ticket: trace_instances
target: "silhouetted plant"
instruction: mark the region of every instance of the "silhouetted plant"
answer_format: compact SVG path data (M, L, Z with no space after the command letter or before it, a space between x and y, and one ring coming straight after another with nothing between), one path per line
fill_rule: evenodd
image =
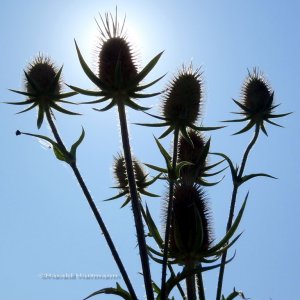
M56 157L70 166L92 210L126 285L126 289L116 282L116 287L105 288L95 292L84 299L103 294L112 294L128 300L140 299L122 261L90 193L77 167L77 149L84 139L85 133L84 128L76 142L68 149L59 134L55 122L54 110L70 115L79 115L62 107L62 103L70 105L75 103L63 100L78 93L98 98L83 104L95 104L109 101L108 105L101 109L93 108L102 112L117 106L123 147L123 152L115 157L113 168L118 194L106 200L112 200L125 197L122 207L131 204L135 225L146 295L148 300L167 300L176 286L181 298L191 300L196 299L205 300L205 291L202 273L214 269L219 269L219 275L216 300L229 300L238 297L245 299L243 293L235 290L227 297L221 294L226 264L233 260L234 256L227 260L227 250L234 245L241 235L236 233L244 212L249 193L240 206L238 214L234 217L239 187L249 180L260 176L275 178L265 173L244 174L249 153L257 141L260 131L267 134L265 123L281 126L271 120L288 114L275 114L274 93L261 72L256 68L249 72L243 85L240 101L234 100L241 110L242 119L230 120L224 122L247 122L246 126L235 134L241 134L254 128L254 135L243 155L240 165L236 166L228 156L221 152L210 152L210 138L205 138L203 131L218 130L223 126L207 127L203 126L203 87L202 74L199 69L183 66L170 82L162 96L161 116L143 112L149 109L137 103L138 99L159 96L161 92L145 94L144 90L156 84L163 76L147 84L141 84L161 57L162 52L157 55L140 71L137 67L133 54L133 50L124 33L124 22L119 24L117 15L106 14L97 24L100 30L101 38L97 73L92 72L82 55L76 41L75 45L80 64L84 72L97 88L93 91L74 86L68 85L73 91L62 93L61 69L56 68L51 59L42 55L37 56L24 72L25 76L25 91L10 90L27 97L25 101L8 103L16 105L30 105L22 113L38 107L37 124L39 130L45 117L55 139L42 135L16 131L17 135L28 135L47 141L51 146ZM160 121L160 123L136 123L147 127L166 127L159 139L155 138L155 143L164 159L166 165L158 166L151 163L145 163L149 168L159 172L152 178L139 161L132 156L125 108L126 106L144 113ZM225 162L229 166L233 188L226 232L219 242L213 236L212 213L208 205L209 189L219 183L223 178L207 180L224 172L227 166L214 170ZM152 197L162 197L164 202L164 231L160 232L147 205L141 200L144 195ZM147 189L159 180L166 180L168 188L167 196L157 195ZM149 258L162 266L160 285L153 281L149 264ZM173 148L170 154L158 140L164 138L173 132ZM221 157L220 161L210 164L208 160L211 155ZM182 280L186 280L186 293L182 285ZM180 271L176 274L173 268L174 264Z

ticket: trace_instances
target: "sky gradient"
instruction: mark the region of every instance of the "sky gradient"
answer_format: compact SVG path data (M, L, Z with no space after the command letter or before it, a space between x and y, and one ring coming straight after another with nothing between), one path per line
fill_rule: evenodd
M203 71L205 92L205 103L201 121L207 126L219 126L221 120L232 119L230 112L239 110L231 98L239 99L242 84L247 75L247 71L257 67L264 72L275 92L275 103L280 104L276 113L294 112L278 122L286 128L267 126L269 137L261 135L250 157L245 173L266 172L280 179L275 180L258 178L241 188L238 198L238 207L249 189L249 200L239 231L244 233L236 245L236 257L228 266L225 273L224 292L226 296L234 289L243 290L246 296L254 300L284 299L297 300L300 274L299 244L299 149L299 68L300 31L299 20L300 5L298 1L225 1L188 1L176 3L172 1L104 1L32 1L2 0L0 13L1 27L1 101L23 101L23 96L11 93L8 89L23 90L23 70L38 53L49 54L58 66L64 65L63 78L66 83L90 89L94 88L80 68L74 44L75 38L87 62L96 71L99 36L94 18L99 19L98 13L113 12L117 6L121 18L126 14L126 30L135 50L139 65L143 66L158 53L164 50L163 56L148 78L148 82L166 73L165 77L148 92L163 90L182 64L192 64ZM120 275L80 189L67 165L56 160L52 152L34 139L13 134L18 130L52 136L45 122L39 132L36 127L36 111L31 111L17 116L18 107L1 104L0 112L2 125L0 131L3 146L0 158L1 171L0 234L0 273L1 299L80 299L99 289L116 285L114 280L47 280L39 278L41 274L83 274ZM56 114L59 130L66 144L70 145L79 137L83 125L87 136L78 151L78 165L110 231L140 296L143 289L131 210L127 207L120 210L122 200L111 202L101 201L114 195L112 169L113 156L120 152L121 146L117 115L114 109L104 113L94 112L89 105L71 108L84 114L79 117ZM205 135L212 138L212 151L227 153L237 165L252 135L252 131L240 136L231 136L244 124L230 124L227 128ZM216 241L224 234L232 188L228 171L224 180L217 187L206 189L212 210ZM140 161L163 165L163 160L152 138L161 134L161 130L130 125L130 132L133 151ZM218 273L211 272L204 275L208 299L214 299ZM146 199L156 220L160 223L161 211L161 199ZM152 105L151 113L159 113L161 96L151 99L141 100L141 105ZM130 123L145 121L144 114L128 110ZM149 191L165 195L167 187L163 184L156 184ZM152 262L154 279L160 281L160 269ZM171 150L170 137L162 141L165 147ZM86 101L86 96L75 96L74 101ZM101 299L114 299L104 295Z

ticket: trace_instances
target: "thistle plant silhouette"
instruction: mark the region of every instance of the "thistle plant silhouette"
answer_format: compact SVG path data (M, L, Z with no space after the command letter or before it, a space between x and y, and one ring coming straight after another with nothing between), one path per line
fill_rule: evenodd
M235 217L239 187L255 177L274 177L265 173L255 173L244 175L249 155L257 140L261 131L267 135L266 123L280 127L273 119L283 117L290 113L275 114L274 92L262 73L256 68L249 72L242 88L241 99L234 101L241 110L238 114L244 116L240 119L224 121L225 122L247 122L246 126L234 135L241 134L254 129L254 134L242 157L240 165L235 167L234 163L224 152L210 152L210 140L203 132L214 130L222 130L223 126L202 126L203 86L202 73L191 65L181 67L164 91L147 94L143 91L156 84L164 75L149 83L143 84L144 80L161 58L162 52L157 55L141 70L137 68L130 43L124 33L125 19L120 25L116 11L115 16L108 13L97 22L101 36L101 43L98 58L98 74L93 72L85 61L75 40L75 47L82 70L95 86L97 90L88 90L72 85L68 85L72 91L63 93L61 76L62 68L58 69L50 58L41 54L32 61L25 72L25 91L10 90L26 97L24 101L7 103L15 105L28 105L21 113L27 112L35 107L38 109L37 128L40 129L46 118L54 138L46 136L17 130L16 134L32 136L48 142L51 146L56 157L70 166L97 221L121 274L126 288L117 283L115 287L108 287L94 292L85 299L104 294L111 294L129 300L141 299L142 295L137 295L136 284L131 282L124 264L77 166L77 151L85 136L84 128L79 137L68 150L59 133L55 121L55 111L69 115L76 115L80 113L67 110L62 105L74 105L75 103L64 99L80 94L98 98L79 104L95 104L109 102L104 108L93 108L97 111L102 112L117 107L123 148L122 153L115 157L114 173L119 193L106 200L126 199L122 206L124 210L131 204L135 224L137 241L146 297L150 300L160 300L175 299L174 290L178 289L179 298L191 300L197 299L205 300L205 284L202 274L214 269L219 269L219 275L216 291L216 300L227 300L239 297L246 299L243 293L235 290L228 296L221 294L226 265L232 261L235 255L227 259L227 252L237 241L241 235L236 233L243 215L248 197L248 192ZM158 172L152 178L137 158L133 157L129 138L126 107L139 111L159 121L158 123L135 123L139 125L156 128L166 127L162 134L153 141L166 163L162 166L157 166L151 163L144 163L148 168ZM213 215L209 205L209 189L221 182L220 178L214 180L228 168L232 179L232 191L229 215L224 236L217 242L214 237L211 219ZM143 201L143 196L161 197L164 202L164 231L160 232L148 207ZM161 116L146 112L149 108L140 105L137 100L158 96L162 94ZM167 196L153 194L149 187L162 179L168 186ZM149 260L161 265L161 283L153 281ZM167 152L160 141L170 134L173 134L173 149L171 154ZM208 165L208 157L214 155L222 160Z

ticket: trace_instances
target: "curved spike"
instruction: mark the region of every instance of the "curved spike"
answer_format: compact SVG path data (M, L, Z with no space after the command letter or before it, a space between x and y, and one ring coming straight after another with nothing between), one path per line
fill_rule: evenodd
M81 53L77 44L76 40L74 40L78 57L80 62L81 66L83 69L85 73L93 83L99 87L99 88L103 90L107 90L108 89L106 85L93 73L85 61Z
M39 104L36 102L34 103L29 107L21 111L16 113L16 114L20 114L30 110L37 106Z
M57 104L53 102L49 104L51 105L50 106L54 109L62 113L70 115L82 115L79 113L77 113L69 111L57 105Z
M93 110L101 112L106 111L110 109L117 104L116 103L113 99L107 106L101 109L93 108Z
M28 97L34 97L37 95L35 94L25 92L12 89L8 89L9 91L17 93ZM11 102L10 104L12 104Z
M82 89L78 87L71 85L66 84L68 87L80 94L82 94L90 96L105 96L103 95L106 94L101 91L93 91Z
M130 107L135 110L142 111L148 110L151 108L141 106L132 101L133 100L128 99L125 101L125 105L129 106Z
M162 79L167 73L162 76L153 81L148 84L143 85L139 86L135 89L134 90L135 92L144 90L145 89L153 85Z
M233 134L233 135L237 135L248 131L249 130L256 124L255 122L251 120L243 129Z
M171 126L166 130L165 130L163 134L160 135L159 139L161 139L167 136L173 131L174 131L174 127L172 126Z

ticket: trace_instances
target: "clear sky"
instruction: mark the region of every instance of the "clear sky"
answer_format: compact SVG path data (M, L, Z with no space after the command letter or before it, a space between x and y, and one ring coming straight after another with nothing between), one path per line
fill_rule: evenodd
M249 189L251 194L239 231L245 232L235 247L237 251L234 261L227 266L224 289L226 295L235 287L254 300L298 299L300 271L299 246L299 149L299 52L300 46L299 1L236 1L93 1L66 1L2 0L0 14L1 53L0 57L1 75L1 101L25 100L20 96L9 92L8 88L23 89L23 70L36 54L41 52L51 56L58 66L64 64L63 77L67 83L86 88L93 88L81 69L76 54L73 39L77 41L87 62L95 69L97 62L98 31L94 18L118 6L120 16L127 16L126 27L128 35L135 46L138 61L142 67L161 50L165 51L155 70L149 75L148 81L168 72L168 75L151 90L155 91L163 89L182 64L191 62L204 71L205 97L205 110L203 114L203 124L209 126L220 125L219 121L232 118L230 112L238 110L231 99L239 99L241 85L247 74L247 68L259 67L265 74L275 92L275 103L282 103L277 110L278 114L293 111L293 114L279 121L286 128L268 127L269 137L261 136L250 157L247 172L267 172L279 178L278 180L256 179L240 190L238 206ZM25 136L16 137L14 133L17 129L37 134L35 111L16 115L18 107L1 104L1 125L0 134L2 143L0 160L1 188L0 217L0 271L1 299L66 299L81 299L97 289L116 285L114 280L42 280L40 274L83 274L120 275L88 206L68 166L56 160L50 150L46 149L36 140ZM142 282L131 211L128 206L120 211L121 200L107 203L101 200L113 196L116 191L108 188L114 184L111 168L113 157L121 148L118 123L115 109L105 113L97 113L88 106L73 107L84 115L76 117L57 114L57 124L66 144L70 145L78 138L83 124L87 134L78 152L78 164L118 248L135 286L142 296ZM212 210L216 239L223 235L228 213L231 189L230 176L227 172L226 177L217 187L206 189ZM226 153L238 164L252 133L231 137L240 125L232 125L216 133L212 133L212 150ZM164 164L153 141L153 134L158 136L162 131L132 126L130 130L134 153L143 162ZM208 299L214 299L217 276L216 271L204 275ZM160 220L160 199L146 199L156 220ZM152 113L158 113L161 98L142 100L142 105L152 105ZM145 120L145 115L129 110L129 121L134 122ZM166 194L166 187L161 183L149 190L161 194ZM154 278L159 282L160 270L152 263ZM38 133L51 135L45 123ZM164 139L163 144L170 150L170 139ZM74 100L85 101L85 96L76 96ZM101 299L113 299L104 295Z

